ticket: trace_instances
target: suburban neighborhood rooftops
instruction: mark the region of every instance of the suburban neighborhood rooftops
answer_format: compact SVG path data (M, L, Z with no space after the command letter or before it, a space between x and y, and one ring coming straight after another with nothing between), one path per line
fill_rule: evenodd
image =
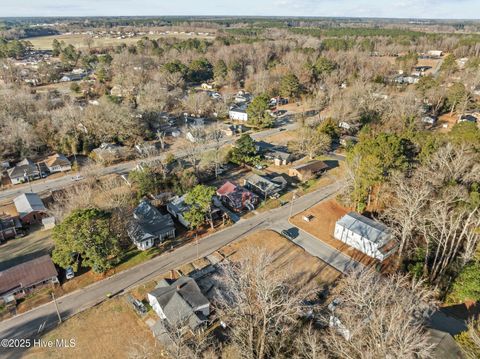
M45 255L35 259L15 266L0 272L0 294L6 293L17 288L28 288L35 284L56 276L58 275L57 271L49 255Z
M381 223L368 218L359 214L355 212L350 212L337 221L337 225L338 224L363 237L374 243L381 243L390 239L391 233L388 227Z
M46 212L47 210L42 201L40 197L35 193L24 193L14 199L14 203L18 213L21 218L30 213L35 211L38 212Z

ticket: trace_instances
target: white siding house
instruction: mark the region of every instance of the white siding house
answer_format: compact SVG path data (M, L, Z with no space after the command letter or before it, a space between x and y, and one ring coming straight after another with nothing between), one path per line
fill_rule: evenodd
M374 221L355 212L351 212L340 218L336 223L334 233L334 238L341 241L373 258L382 261L395 252L397 247L393 237L388 227L381 223Z
M232 120L240 121L244 121L244 122L248 121L248 115L246 111L241 109L231 109L229 112L229 118Z

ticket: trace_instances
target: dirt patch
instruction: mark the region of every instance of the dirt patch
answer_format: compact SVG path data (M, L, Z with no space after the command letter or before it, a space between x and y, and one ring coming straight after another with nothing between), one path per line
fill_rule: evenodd
M273 270L287 270L291 276L298 279L299 285L313 286L333 282L342 274L330 266L319 259L306 253L303 249L273 231L266 230L257 232L239 241L229 245L219 250L221 254L233 261L238 261L242 254L242 250L254 247L266 250L274 256L273 266Z
M134 348L139 345L143 346L147 350L142 357L161 357L161 349L153 337L148 327L126 302L124 298L115 298L71 318L52 331L43 336L43 340L67 339L65 340L75 339L75 348L35 348L27 352L25 358L127 358Z
M340 205L337 201L332 199L321 203L307 210L292 217L290 222L320 240L354 259L359 262L367 266L379 266L382 272L389 272L393 270L394 260L394 256L390 257L380 264L380 262L336 239L333 236L336 221L351 210ZM303 220L303 216L312 216L310 222Z
M267 137L263 139L263 141L277 145L282 146L284 146L288 144L288 143L292 141L296 141L298 138L298 133L295 131L282 131Z
M448 113L441 115L438 119L438 121L435 126L438 132L445 133L450 132L453 127L457 122L458 119L458 115L454 113L453 115L450 115L450 113Z

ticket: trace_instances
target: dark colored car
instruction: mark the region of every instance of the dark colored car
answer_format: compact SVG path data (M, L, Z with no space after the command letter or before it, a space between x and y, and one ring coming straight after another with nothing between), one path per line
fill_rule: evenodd
M294 227L291 228L287 230L282 230L281 235L285 237L290 240L292 240L298 237L299 233L298 228Z

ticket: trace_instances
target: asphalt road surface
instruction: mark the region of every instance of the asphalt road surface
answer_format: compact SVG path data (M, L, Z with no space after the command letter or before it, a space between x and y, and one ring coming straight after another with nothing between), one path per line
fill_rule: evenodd
M83 310L87 309L107 300L107 292L116 295L141 284L147 282L160 275L198 258L196 244L192 243L152 259L128 270L56 299L61 317L64 320ZM259 214L249 219L241 220L232 226L202 239L198 241L198 249L199 257L207 256L218 249L255 231L263 229L272 229L278 231L291 226L288 222L289 213L298 213L333 195L343 186L343 182L338 182L296 199L293 203ZM0 323L0 339L7 338L26 338L37 337L58 324L58 318L53 301ZM305 243L310 241L304 232L295 240L310 253L324 260L340 270L351 266L351 259L345 256L327 245L322 245L316 238L314 246ZM0 349L0 357L15 358L21 356L21 350Z

